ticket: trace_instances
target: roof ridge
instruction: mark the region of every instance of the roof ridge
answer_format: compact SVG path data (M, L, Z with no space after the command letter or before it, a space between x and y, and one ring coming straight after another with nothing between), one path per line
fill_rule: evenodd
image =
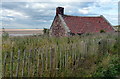
M58 15L59 17L62 22L64 27L65 27L66 32L70 32L69 28L65 22L63 18L59 13Z
M67 16L76 17L101 17L103 15L97 16L80 16L68 15L64 14L63 16Z

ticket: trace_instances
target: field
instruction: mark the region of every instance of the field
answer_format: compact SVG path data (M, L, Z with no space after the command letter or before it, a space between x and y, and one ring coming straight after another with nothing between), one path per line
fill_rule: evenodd
M43 29L3 29L5 30L1 29L0 30L0 35L2 32L3 31L7 32L10 36L18 36L23 35L21 36L25 35L29 35L38 34L43 34Z
M120 58L119 54L120 46L120 41L117 33L101 33L99 34L85 34L80 36L66 37L60 37L60 38L44 36L33 36L13 37L3 37L2 46L2 66L3 72L2 76L5 77L120 77Z

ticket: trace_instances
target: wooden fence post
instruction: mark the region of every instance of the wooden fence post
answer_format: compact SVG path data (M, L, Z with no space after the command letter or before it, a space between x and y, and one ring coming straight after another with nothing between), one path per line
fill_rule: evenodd
M65 53L61 52L63 58L62 61L62 66L64 69L65 65ZM66 47L65 50L66 52ZM63 45L63 47L64 47L64 46Z
M4 63L3 67L4 65L3 73L3 77L7 76L6 75L6 59L8 54L6 53L4 57Z
M62 52L61 51L61 47L60 50L60 71L62 67L62 66L61 58L62 60L61 56L62 58L61 54Z
M50 76L51 78L53 73L51 72L54 72L53 67L54 66L53 63L54 65L53 59L54 61L54 56L55 52L54 48L51 48L50 57Z
M85 52L84 57L88 56L87 55L88 48L87 45L87 40L84 44L85 48L84 46Z
M44 68L44 54L43 53L44 49L41 53L41 59L42 65L41 74L41 78L43 76Z
M72 68L74 65L74 52L72 52L72 63L73 61Z
M66 48L64 59L66 60L64 61L65 67L64 67L66 70L67 59L67 55L66 57L67 51L67 50Z
M10 63L10 77L14 76L13 75L13 52L11 52L11 56Z
M32 50L29 51L28 62L28 77L30 77L30 62L31 54Z
M20 50L18 50L18 57L17 61L18 59L17 64L16 73L16 77L18 77L19 71L20 59Z
M38 57L37 68L37 75L39 78L39 71L40 59L40 52L38 52ZM40 49L40 51L41 51L41 50Z
M45 51L46 55L45 53L46 57L45 55L46 59L46 71L48 71L48 47L46 47L46 53Z
M25 70L27 71L28 66L28 53L27 55L28 51L26 49L25 61ZM28 72L26 72L26 75L25 76L29 75L28 74Z
M55 77L57 75L58 71L58 63L59 59L58 61L59 50L59 46L57 44L55 52Z
M26 57L26 52L24 50L23 62L22 73L22 78L24 75L24 70Z
M35 57L37 53L37 48L35 48L33 53L34 55L34 57L32 57L32 77L34 77L35 73L35 65L38 63L35 63L34 59L35 61Z

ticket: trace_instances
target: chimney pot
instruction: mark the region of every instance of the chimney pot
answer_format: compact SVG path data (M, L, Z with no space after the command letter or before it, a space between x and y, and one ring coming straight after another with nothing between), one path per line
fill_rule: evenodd
M64 15L64 8L62 7L57 7L56 10L56 15L58 15L59 14Z

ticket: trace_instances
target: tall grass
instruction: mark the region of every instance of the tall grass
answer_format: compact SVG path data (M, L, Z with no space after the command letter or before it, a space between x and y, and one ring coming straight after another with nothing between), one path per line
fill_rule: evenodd
M10 38L4 40L4 37L3 40L3 45L2 43L3 49L2 54L3 64L3 71L5 71L5 74L2 76L10 76L11 74L11 69L12 71L12 76L31 76L50 77L50 76L55 77L98 77L115 76L119 76L120 74L120 67L118 51L120 45L119 44L120 41L117 41L118 37L117 33L105 33L101 34L95 34L78 36L66 37L62 37L56 38L56 37L36 36L14 37L8 37ZM6 61L6 65L5 64L4 60L7 53ZM20 72L24 71L24 73L23 74ZM13 63L12 65L11 63L11 59ZM6 67L6 70L4 67L5 65ZM20 55L19 57L19 53L20 51ZM18 72L17 75L16 74L16 72ZM12 55L10 54L13 53ZM19 70L18 68L19 66Z

